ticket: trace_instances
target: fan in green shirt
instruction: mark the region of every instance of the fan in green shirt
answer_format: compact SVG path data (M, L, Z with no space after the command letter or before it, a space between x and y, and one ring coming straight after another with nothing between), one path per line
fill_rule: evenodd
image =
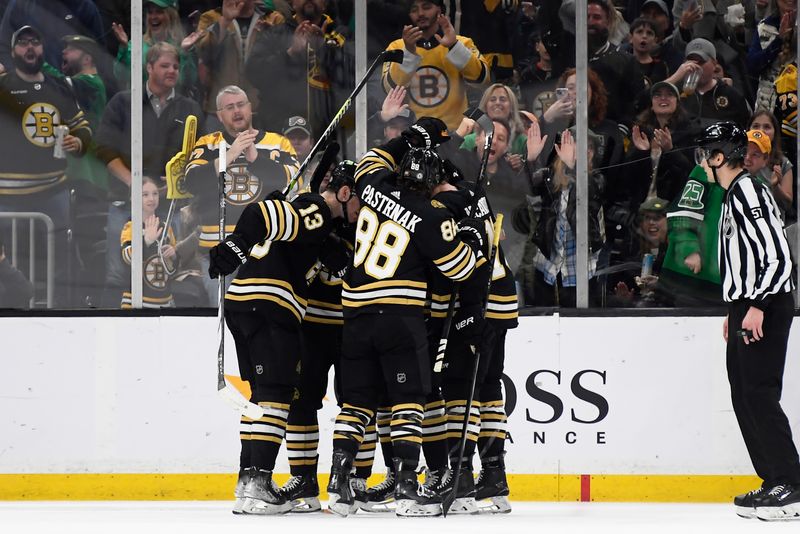
M107 101L107 97L105 85L96 68L94 56L103 53L95 41L88 37L80 35L68 35L61 40L64 44L62 71L46 63L42 67L43 72L53 77L66 79L72 88L79 105L84 112L93 132L97 132ZM67 174L70 178L87 180L105 192L108 188L108 174L105 166L96 156L94 139L83 158L68 156Z
M722 306L722 291L718 260L718 238L720 213L725 190L717 184L709 180L702 167L695 165L680 196L673 200L667 212L668 236L668 246L658 283L657 294L659 299L665 303L681 307L688 306Z

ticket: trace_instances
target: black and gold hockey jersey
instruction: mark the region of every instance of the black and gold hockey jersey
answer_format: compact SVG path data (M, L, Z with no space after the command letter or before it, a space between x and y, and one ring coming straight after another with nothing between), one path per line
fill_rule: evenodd
M288 139L276 133L264 132L257 144L259 156L254 162L248 162L243 153L234 161L228 162L225 183L226 209L226 221L236 221L248 204L262 200L268 194L277 189L283 189L299 167L294 149ZM200 248L211 248L219 242L219 220L218 175L214 163L219 154L219 144L223 137L229 147L235 139L227 133L217 132L203 136L198 139L186 168L185 179L185 188L195 196L201 221L200 226ZM226 223L226 234L232 232L235 225ZM299 179L294 193L303 185Z
M158 254L158 240L148 246L143 242L142 279L142 308L152 308L173 307L174 303L169 283L169 277ZM123 228L120 238L122 258L125 264L130 266L132 258L132 224L129 220ZM122 293L121 308L126 309L132 308L132 292L128 290ZM173 232L170 227L167 232L166 244L174 247L177 243ZM176 257L165 261L177 261ZM130 274L126 277L130 281ZM163 222L160 227L164 227Z
M518 324L518 305L515 280L513 274L506 261L502 246L500 244L492 267L491 277L492 277L486 314L486 318L498 327L506 329L515 328ZM430 287L430 316L435 319L445 318L453 288L452 281L433 272ZM470 190L459 188L459 190L439 193L434 199L447 206L456 220L464 218L471 203L472 195ZM474 217L486 222L488 238L484 255L489 256L488 244L492 241L494 218L487 201L485 191L481 190ZM488 279L476 275L475 279L482 279L479 284L471 284L460 291L461 300L482 301ZM457 299L456 308L461 304Z
M776 97L774 113L781 124L781 131L783 138L789 141L783 148L785 150L789 149L794 150L794 146L797 135L797 93L798 73L797 62L795 61L786 65L775 80L774 84L775 86Z
M354 228L350 225L337 225L335 232L335 236L331 236L331 247L337 249L337 254L325 257L318 261L315 267L316 275L309 285L308 302L304 322L342 326L343 322L342 290L344 274L349 266L348 258L352 256L354 235ZM324 265L329 260L337 265Z
M445 205L400 185L395 180L396 163L409 148L404 139L396 139L387 144L369 151L359 163L356 173L356 187L361 203L361 208L356 226L356 240L353 261L345 278L342 295L345 319L364 313L423 314L427 293L427 279L426 268L432 263L438 271L451 280L460 281L467 279L485 260L457 237L457 227Z
M22 195L36 193L58 186L66 180L67 159L53 158L56 126L68 126L70 134L81 139L83 154L90 145L92 133L83 111L79 108L71 89L65 81L45 75L43 81L29 82L22 80L12 71L0 75L0 175L0 195Z
M306 313L303 318L304 322L334 325L343 325L342 290L344 280L320 264L319 271L309 286Z
M225 296L227 309L241 311L258 310L269 315L271 319L288 323L299 323L305 314L308 303L308 281L312 278L321 246L332 230L332 213L321 195L313 193L303 193L291 201L266 200L246 206L234 230L250 249L248 261L240 267Z
M488 84L490 77L489 65L470 38L458 36L456 45L449 49L433 40L418 43L416 54L411 54L405 49L403 62L399 64L388 62L384 64L382 77L384 87L387 92L398 85L407 87L410 100L409 105L417 117L430 116L439 118L445 122L450 130L454 130L458 127L468 106L465 83L481 86ZM404 49L405 45L403 39L398 39L389 44L388 50Z

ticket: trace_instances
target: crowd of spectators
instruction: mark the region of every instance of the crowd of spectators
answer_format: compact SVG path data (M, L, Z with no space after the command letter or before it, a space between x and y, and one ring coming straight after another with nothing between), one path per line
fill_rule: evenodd
M590 284L592 305L641 306L715 304L714 298L677 294L689 287L713 288L715 272L710 265L714 213L694 209L704 202L717 201L719 187L694 172L694 134L709 124L727 119L764 136L754 137L747 167L771 184L787 225L794 224L798 195L795 187L797 103L796 0L588 0L589 147L575 147L576 37L575 0L367 0L367 59L388 48L404 51L402 63L388 63L368 82L368 137L371 143L395 137L418 117L437 116L449 126L452 140L441 150L471 181L476 177L486 133L462 115L470 107L480 107L494 122L494 142L489 157L487 192L494 211L506 214L504 247L526 305L569 306L575 302L575 152L586 149L590 156ZM57 305L67 307L115 307L129 302L131 82L139 67L131 65L130 2L118 0L0 0L0 130L4 139L0 164L0 210L45 212L55 224ZM241 132L231 125L240 109L220 110L220 96L241 87L253 144L262 149L264 131L285 137L294 151L288 169L303 161L355 84L355 0L143 0L143 164L147 194L161 195L145 209L146 288L159 291L157 305L213 305L180 284L202 276L199 221L210 218L205 204L184 200L165 230L167 177L165 166L182 147L187 116L198 117L197 139L215 132ZM356 160L352 120L348 115L338 130L343 156ZM43 257L44 238L31 251L19 246L13 262L25 273L30 256ZM0 218L0 241L11 242L11 219ZM60 126L67 126L61 156L54 147ZM653 262L652 272L640 273L643 258Z

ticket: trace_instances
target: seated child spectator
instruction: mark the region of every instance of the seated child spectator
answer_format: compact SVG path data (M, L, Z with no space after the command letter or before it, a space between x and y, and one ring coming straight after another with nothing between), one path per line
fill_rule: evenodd
M155 213L159 203L159 194L157 181L149 177L144 177L142 187L143 252L142 265L142 284L143 298L142 307L148 308L175 307L170 288L170 278L166 271L173 271L178 260L175 246L176 242L175 237L171 228L166 229L167 233L166 243L159 253L159 240L165 228ZM121 234L121 253L125 265L130 267L132 258L132 224L129 220L124 227ZM132 307L132 293L129 289L123 292L121 305L123 309ZM126 280L130 280L129 272Z

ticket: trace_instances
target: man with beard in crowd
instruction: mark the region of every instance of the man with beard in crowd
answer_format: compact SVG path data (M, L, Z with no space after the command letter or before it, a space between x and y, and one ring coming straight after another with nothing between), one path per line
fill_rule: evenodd
M57 292L56 299L66 305L64 291L69 285L67 263L68 256L67 233L70 226L70 208L69 191L66 186L66 159L54 157L54 146L56 142L56 127L65 126L69 129L61 144L64 152L83 156L91 140L91 130L67 83L42 72L44 60L44 41L42 33L30 26L23 26L14 33L11 40L13 68L0 76L0 132L3 142L0 146L0 212L43 212L51 218L55 227ZM6 232L11 223L5 220L0 231Z

